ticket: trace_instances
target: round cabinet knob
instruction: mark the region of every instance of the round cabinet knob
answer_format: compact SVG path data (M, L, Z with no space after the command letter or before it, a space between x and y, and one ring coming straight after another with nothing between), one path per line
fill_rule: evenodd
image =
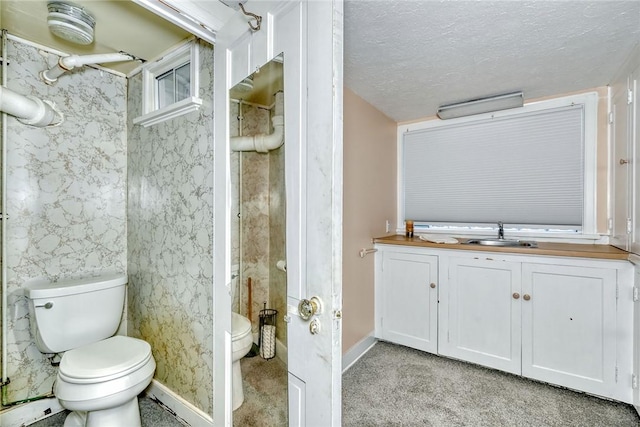
M532 297L528 294L525 294L523 297L523 298L525 301L529 301L531 298Z
M430 283L430 287L432 288L436 288L436 284L434 283Z
M520 294L518 293L513 293L513 298L516 299L516 300L520 298Z

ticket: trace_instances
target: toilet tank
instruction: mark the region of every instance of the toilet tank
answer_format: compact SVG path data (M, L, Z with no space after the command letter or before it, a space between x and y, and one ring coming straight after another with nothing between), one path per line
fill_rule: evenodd
M39 350L44 353L59 353L113 336L117 331L123 311L127 276L120 274L60 281L32 283L25 286L25 293L29 302L31 329Z

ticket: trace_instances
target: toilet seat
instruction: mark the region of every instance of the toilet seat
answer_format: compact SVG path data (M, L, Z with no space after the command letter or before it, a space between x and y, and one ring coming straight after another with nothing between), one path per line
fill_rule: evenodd
M245 317L237 313L232 312L232 341L236 341L243 338L247 335L251 333L251 322Z
M130 337L122 336L116 336L68 351L62 357L58 374L60 378L69 383L82 384L98 383L112 380L129 374L147 363L152 356L150 345L145 341Z

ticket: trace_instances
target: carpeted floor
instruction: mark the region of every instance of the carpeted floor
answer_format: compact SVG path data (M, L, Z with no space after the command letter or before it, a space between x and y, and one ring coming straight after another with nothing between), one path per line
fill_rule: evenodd
M426 426L443 427L456 426L493 427L497 426L574 427L636 427L640 425L640 419L632 406L605 400L526 379L513 375L433 355L394 344L379 342L343 375L343 427L388 426Z
M265 360L259 356L241 359L241 365L245 399L242 406L233 412L233 425L237 427L276 427L288 425L287 418L287 369L284 363L277 357L269 360Z

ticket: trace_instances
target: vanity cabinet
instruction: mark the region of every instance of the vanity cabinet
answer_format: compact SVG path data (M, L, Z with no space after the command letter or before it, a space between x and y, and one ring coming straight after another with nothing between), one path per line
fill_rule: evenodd
M633 362L633 266L628 261L523 255L424 248L400 248L378 245L376 279L376 337L385 340L561 386L632 404Z
M409 252L385 251L377 254L378 274L383 285L376 289L376 334L378 338L432 353L437 353L437 298L438 260L437 256Z

